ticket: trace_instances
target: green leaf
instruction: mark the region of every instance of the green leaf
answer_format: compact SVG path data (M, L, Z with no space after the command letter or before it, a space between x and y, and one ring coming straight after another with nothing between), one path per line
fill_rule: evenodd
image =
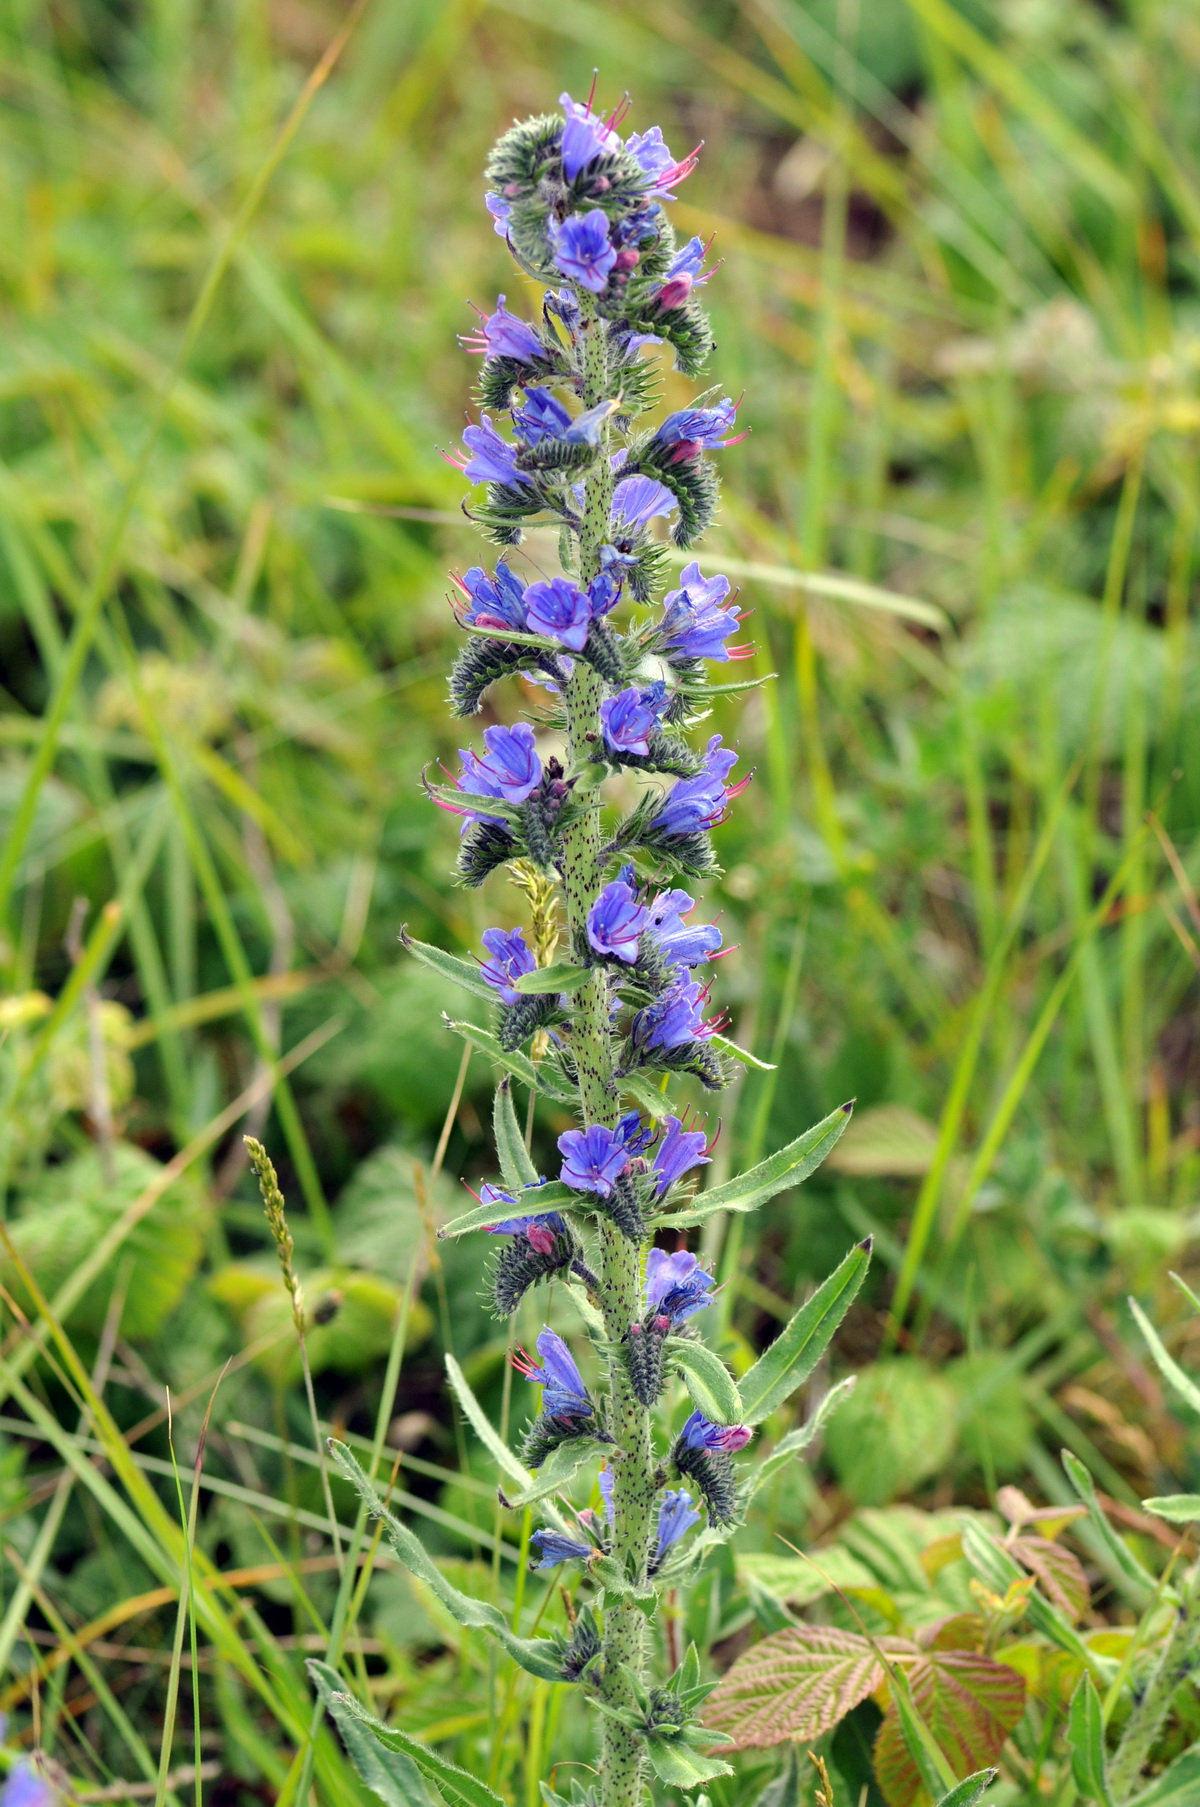
M960 1782L937 1802L936 1807L975 1807L988 1787L996 1778L999 1772L994 1768L987 1768L979 1771Z
M1091 1676L1085 1673L1080 1679L1073 1693L1068 1716L1067 1739L1071 1754L1072 1773L1084 1799L1097 1803L1099 1807L1113 1807L1107 1781L1103 1714L1100 1699Z
M501 1470L523 1487L529 1486L533 1478L531 1472L504 1442L486 1416L455 1357L447 1352L445 1359L445 1366L450 1386L466 1418Z
M558 1182L549 1182L544 1187L533 1188L523 1193L520 1203L520 1214L529 1216L582 1207L583 1203L580 1194ZM481 1205L453 1220L438 1230L439 1239L455 1237L502 1222L513 1215L514 1206L500 1201L490 1205Z
M495 1063L519 1079L528 1087L562 1103L577 1104L577 1096L551 1079L546 1070L546 1062L539 1068L526 1056L517 1051L507 1051L502 1048L495 1034L472 1023L445 1018L446 1027L466 1040Z
M634 1071L622 1076L619 1083L621 1090L629 1095L656 1121L660 1121L672 1111L671 1099L645 1073Z
M343 1680L331 1666L317 1659L308 1659L306 1668L326 1708L336 1725L356 1771L366 1786L390 1807L437 1807L443 1796L427 1787L422 1771L432 1776L433 1772L401 1750L383 1746L374 1736L370 1727L347 1702ZM425 1756L440 1765L443 1760L421 1746Z
M645 1749L651 1765L659 1779L668 1786L689 1789L719 1777L733 1774L731 1766L719 1759L707 1756L679 1740L651 1734L645 1740Z
M500 1797L475 1776L453 1764L428 1747L398 1729L386 1725L372 1715L350 1693L342 1692L333 1697L385 1750L405 1756L425 1775L436 1782L447 1799L459 1803L461 1807L505 1807Z
M513 1633L506 1618L497 1608L465 1594L451 1584L412 1532L392 1514L346 1445L331 1437L327 1446L339 1468L354 1487L373 1516L383 1521L396 1554L415 1577L425 1583L458 1623L466 1627L487 1630L519 1665L531 1674L547 1680L561 1680L561 1662L548 1639L522 1639Z
M1188 1748L1178 1757L1140 1793L1127 1803L1127 1807L1193 1807L1200 1798L1200 1742Z
M504 1503L514 1510L544 1499L568 1484L585 1464L594 1458L598 1449L606 1447L591 1437L574 1438L551 1451L538 1471L518 1493L504 1495Z
M517 1119L512 1093L511 1080L506 1076L496 1089L493 1113L493 1127L495 1144L503 1178L507 1187L518 1192L527 1185L535 1184L539 1176L526 1149L524 1137Z
M592 969L567 963L560 963L521 975L515 982L515 990L524 995L538 995L563 992L572 993L581 988L592 975Z
M1143 1508L1173 1524L1186 1524L1200 1520L1200 1495L1179 1494L1149 1498L1142 1501Z
M459 625L467 632L482 638L497 639L514 644L561 654L563 650L561 643L547 637L525 631L521 631L505 627L502 632L473 623L464 622Z
M778 1152L736 1178L705 1192L689 1207L654 1219L654 1228L685 1227L703 1222L718 1210L748 1212L757 1208L781 1191L798 1185L814 1171L836 1144L849 1122L852 1105L842 1106Z
M975 1776L982 1767L993 1763L1025 1712L1026 1690L1024 1679L1015 1669L980 1652L961 1650L924 1652L903 1666L893 1664L889 1678L893 1700L879 1730L874 1750L878 1784L892 1807L915 1807L925 1787L934 1798L954 1787L959 1774Z
M718 1034L713 1034L711 1041L742 1064L759 1071L777 1071L775 1064L764 1061L725 1036Z
M1084 1463L1065 1447L1060 1453L1063 1467L1074 1490L1088 1508L1090 1522L1123 1575L1136 1586L1139 1593L1156 1593L1157 1585L1155 1578L1132 1552L1125 1541L1114 1531L1100 1505L1093 1478Z
M425 778L424 787L429 797L436 802L446 805L456 814L472 813L506 822L521 822L523 815L523 805L509 802L502 798L489 797L460 790L455 785L439 785Z
M485 999L494 1005L497 993L481 977L479 967L473 962L411 937L405 925L400 928L399 939L406 950L417 960L432 970L452 980L474 995Z
M834 1589L853 1591L879 1588L878 1577L857 1557L842 1545L834 1544L812 1551L812 1561L806 1556L769 1552L739 1552L735 1558L738 1577L755 1585L789 1605L802 1607Z
M704 1344L688 1339L667 1337L665 1352L675 1367L682 1375L693 1403L709 1421L725 1425L734 1425L743 1421L743 1408L738 1388L722 1360Z
M1200 1388L1180 1367L1166 1349L1156 1331L1136 1301L1131 1296L1128 1301L1131 1312L1139 1326L1150 1350L1151 1355L1164 1377L1193 1409L1200 1413Z
M837 1384L825 1397L805 1424L788 1433L765 1458L761 1459L750 1475L746 1493L747 1503L793 1456L801 1454L823 1432L828 1421L853 1392L857 1384L857 1375L849 1375Z
M827 1278L743 1378L740 1384L745 1423L759 1425L807 1379L836 1331L863 1282L870 1261L871 1247L869 1239L853 1248L832 1275Z

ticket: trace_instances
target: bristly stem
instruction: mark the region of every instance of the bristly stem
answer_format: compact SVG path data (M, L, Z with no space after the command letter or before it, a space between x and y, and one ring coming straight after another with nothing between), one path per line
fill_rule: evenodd
M625 1364L614 1354L609 1361L609 1433L614 1437L612 1554L632 1579L645 1580L654 1495L650 1412L634 1397ZM571 1045L578 1071L582 1122L615 1126L619 1115L619 1096L612 1079L613 1054L605 976L600 968L580 994ZM606 1335L612 1348L619 1348L630 1323L640 1315L641 1251L608 1220L601 1220L598 1233L600 1296ZM632 1601L611 1602L605 1616L602 1690L612 1705L632 1706L631 1680L643 1681L645 1666L645 1619ZM583 942L586 915L604 881L599 810L591 810L566 840L561 874L572 941ZM604 1715L601 1785L603 1807L634 1807L642 1795L643 1742L631 1727ZM598 574L600 548L607 538L613 486L605 436L596 464L586 481L579 578L584 587ZM603 684L591 667L579 659L566 689L569 753L573 765L587 762L598 734ZM607 394L606 331L594 308L584 304L584 409L597 405Z

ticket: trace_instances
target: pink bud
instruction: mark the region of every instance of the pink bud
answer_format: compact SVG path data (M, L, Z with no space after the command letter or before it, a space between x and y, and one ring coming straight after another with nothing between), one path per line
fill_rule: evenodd
M655 298L658 306L664 310L678 307L687 299L693 286L693 279L687 272L683 272L670 279L658 293Z
M640 260L639 252L632 248L626 248L618 253L615 262L615 268L620 271L628 271L636 267Z

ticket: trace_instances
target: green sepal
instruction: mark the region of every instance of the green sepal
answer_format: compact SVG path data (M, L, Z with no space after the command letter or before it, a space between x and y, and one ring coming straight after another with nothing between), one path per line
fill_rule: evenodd
M745 1422L755 1427L778 1408L808 1377L828 1345L863 1283L871 1256L870 1238L854 1247L831 1276L826 1279L743 1378L740 1384Z
M689 1208L654 1218L654 1228L685 1227L701 1223L719 1210L748 1212L757 1208L781 1191L798 1185L821 1164L843 1134L850 1120L852 1103L839 1108L785 1147L736 1178L701 1194Z
M528 1057L515 1050L509 1051L502 1049L495 1034L472 1023L443 1017L444 1024L452 1032L459 1035L491 1060L530 1088L562 1103L577 1104L577 1097L563 1086L551 1081L543 1068L536 1067Z
M538 1181L539 1176L526 1149L524 1138L517 1119L512 1093L511 1078L506 1076L497 1087L494 1100L493 1119L494 1140L503 1179L508 1187L518 1192Z
M450 1583L412 1532L390 1511L347 1447L335 1438L328 1439L329 1452L374 1517L382 1520L396 1555L417 1578L425 1583L461 1626L485 1630L495 1637L517 1664L531 1674L546 1680L561 1680L559 1655L549 1639L522 1639L513 1633L505 1616L493 1606L466 1595Z
M514 989L523 995L539 995L563 992L572 993L580 988L592 975L593 969L568 963L560 963L523 974L515 981Z
M738 1388L722 1360L702 1342L668 1335L665 1341L664 1354L682 1376L693 1403L709 1421L724 1425L743 1423L743 1405Z
M402 925L398 937L405 950L423 964L458 984L471 993L494 1004L496 1000L495 990L484 981L476 964L437 947L422 942L409 935L406 925Z

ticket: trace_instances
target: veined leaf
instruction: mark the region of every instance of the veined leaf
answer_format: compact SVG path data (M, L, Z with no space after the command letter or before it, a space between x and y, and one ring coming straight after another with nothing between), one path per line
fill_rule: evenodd
M507 1619L496 1607L465 1594L451 1584L409 1528L392 1514L346 1445L331 1437L328 1445L335 1462L360 1495L370 1512L384 1523L390 1541L398 1557L415 1576L426 1584L460 1625L489 1631L519 1666L545 1680L561 1680L561 1663L548 1639L522 1639L512 1632Z
M1194 1803L1200 1799L1200 1742L1190 1747L1178 1757L1140 1793L1128 1803L1128 1807L1194 1807Z
M1186 1524L1200 1520L1200 1495L1179 1494L1149 1498L1142 1501L1143 1508L1173 1524Z
M494 1138L502 1175L507 1186L517 1192L527 1185L534 1185L539 1177L526 1149L524 1138L517 1119L512 1093L511 1078L505 1077L497 1087L494 1100L493 1121Z
M494 1004L496 1000L496 993L481 976L479 967L473 962L409 936L406 925L400 928L399 939L406 951L423 964L458 984L471 993Z
M999 1772L994 1768L986 1768L963 1780L947 1793L937 1802L936 1807L976 1807L986 1790L996 1778Z
M592 969L567 963L560 963L521 975L516 981L514 988L523 995L537 995L562 992L572 993L581 988L592 975Z
M541 1187L532 1188L523 1192L519 1202L519 1215L530 1216L579 1207L582 1201L578 1193L559 1182L552 1181ZM514 1206L500 1201L490 1205L481 1205L441 1227L438 1232L439 1239L454 1237L476 1230L490 1227L514 1215Z
M870 1239L854 1247L833 1274L821 1285L739 1383L745 1422L753 1426L761 1423L799 1387L813 1370L861 1286L871 1258Z
M704 1344L690 1339L667 1337L665 1351L674 1366L682 1375L694 1405L712 1422L727 1425L743 1422L743 1408L738 1388L722 1360Z
M707 1705L704 1716L706 1725L729 1734L736 1749L759 1748L789 1741L812 1743L833 1727L879 1686L885 1667L871 1643L863 1636L831 1626L797 1625L769 1635L736 1660L719 1683ZM882 1640L885 1649L896 1640Z
M1107 1778L1103 1714L1100 1699L1091 1676L1085 1672L1075 1688L1070 1704L1067 1732L1067 1740L1071 1753L1072 1773L1084 1799L1096 1803L1098 1807L1112 1807Z
M1129 1307L1149 1347L1151 1355L1164 1377L1193 1409L1200 1413L1200 1388L1184 1371L1168 1352L1155 1329L1136 1301L1131 1296L1128 1300Z
M342 1692L334 1695L333 1699L387 1751L401 1754L406 1757L425 1775L435 1782L446 1797L464 1807L504 1807L504 1803L486 1784L399 1729L387 1726L372 1715L350 1693Z
M687 1208L654 1219L655 1227L685 1227L703 1222L717 1210L748 1212L757 1208L779 1192L799 1184L812 1173L836 1144L850 1119L852 1104L842 1106L784 1148L739 1176L702 1194Z
M597 1451L606 1447L591 1437L573 1438L552 1450L538 1471L518 1493L504 1494L504 1501L510 1508L518 1509L544 1499L569 1483L587 1461L595 1459Z
M912 1710L936 1744L945 1771L936 1784L945 1789L961 1773L973 1774L993 1762L1024 1713L1026 1692L1024 1679L1015 1669L979 1652L955 1650L924 1653L903 1668ZM874 1744L876 1776L889 1807L913 1807L934 1778L926 1775L911 1747L920 1728L905 1730L894 1675L892 1700Z
M545 1062L540 1069L523 1053L503 1050L496 1035L472 1023L444 1018L446 1027L466 1040L498 1065L520 1080L527 1086L559 1102L573 1104L577 1102L575 1096L550 1078L545 1069Z
M317 1659L309 1659L306 1668L326 1708L336 1725L356 1771L366 1786L390 1807L437 1807L443 1797L427 1786L422 1772L425 1766L414 1761L411 1754L379 1743L371 1727L347 1702L343 1680L331 1666ZM423 1753L440 1765L445 1761L421 1746Z

